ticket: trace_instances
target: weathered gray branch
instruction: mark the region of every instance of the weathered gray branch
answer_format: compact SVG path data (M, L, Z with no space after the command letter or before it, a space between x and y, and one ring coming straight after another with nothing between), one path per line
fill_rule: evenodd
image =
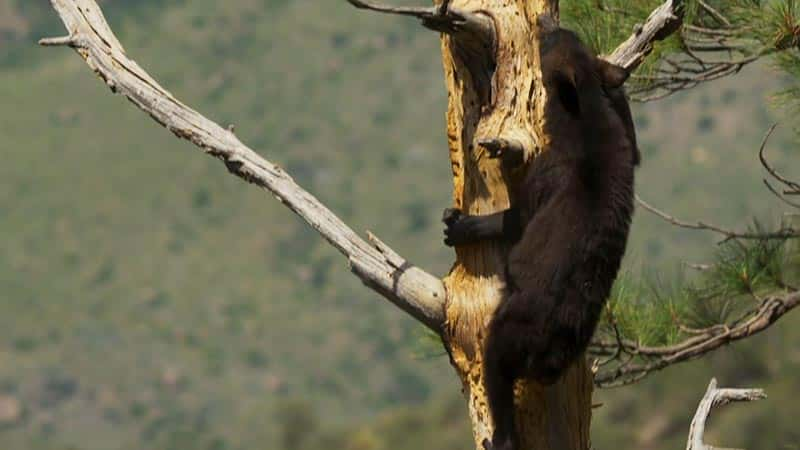
M642 26L637 26L632 35L623 43L618 46L610 55L604 58L608 61L631 71L635 70L652 50L655 42L666 38L679 29L682 24L683 10L683 0L666 0L663 4L653 11Z
M420 20L424 26L435 31L453 34L463 32L470 33L480 36L482 41L493 42L495 35L494 24L490 18L485 14L469 12L450 7L451 0L443 0L438 6L424 7L412 7L384 5L360 0L346 0L357 8L382 13L414 17Z
M160 85L128 56L108 25L95 0L50 0L70 34L66 37L43 39L41 45L65 45L74 48L86 62L113 92L121 94L163 126L180 138L188 140L209 154L223 161L230 172L245 180L268 190L282 203L301 217L349 260L352 271L367 285L434 331L440 333L444 318L445 289L439 279L410 264L374 237L371 245L360 237L317 199L303 189L281 168L263 158L244 144L232 133L182 103Z
M690 427L689 436L687 442L687 450L723 450L704 443L704 436L707 419L711 414L713 409L727 404L733 402L745 402L754 401L766 398L764 391L760 389L718 389L716 379L712 379L702 400L699 405Z

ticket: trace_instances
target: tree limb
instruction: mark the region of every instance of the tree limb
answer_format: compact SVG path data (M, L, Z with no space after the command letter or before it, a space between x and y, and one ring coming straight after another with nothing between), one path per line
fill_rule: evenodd
M753 239L757 240L774 239L786 239L799 237L798 231L787 225L778 230L770 232L757 231L753 232L739 232L701 221L693 222L683 221L651 205L636 195L636 202L646 210L673 225L689 229L711 231L724 236L723 242L733 239ZM762 165L772 177L790 189L783 194L791 194L795 192L800 192L800 184L786 178L775 170L766 159L764 152L769 139L777 126L777 124L773 124L763 137L758 154ZM779 199L796 208L800 208L800 204L796 204L788 200L771 185L765 178L763 183Z
M597 355L617 355L621 353L632 357L615 368L598 372L595 377L595 383L601 387L614 387L633 383L656 371L660 370L671 365L695 359L731 343L753 336L769 328L788 312L800 305L800 292L794 291L783 295L777 295L766 298L757 309L750 312L742 319L729 324L720 325L697 331L690 337L675 345L650 347L628 340L619 340L611 341L597 340L590 345L590 353ZM640 363L632 364L634 357L645 360Z
M624 68L631 72L635 70L652 50L654 43L667 38L681 27L683 16L683 0L666 0L663 4L654 10L643 25L636 27L633 34L624 42L617 47L605 60Z
M180 138L188 140L209 154L223 161L231 173L272 193L282 203L301 217L349 260L352 271L366 284L435 332L440 333L444 319L445 288L439 279L410 264L374 237L372 246L366 242L318 200L302 188L281 168L263 158L244 144L232 133L182 103L160 85L145 71L129 58L108 25L95 0L50 0L53 6L69 32L67 37L43 39L41 45L65 45L74 48L90 67L114 93L120 93L160 124Z
M766 133L759 150L759 159L762 165L773 178L786 186L789 189L783 193L786 195L798 195L800 192L800 184L783 176L775 169L770 165L765 156L765 150L767 142L769 138L777 126L777 124L773 124ZM783 198L781 194L771 186L765 178L764 182L771 191L778 197L794 207L800 208L797 204L791 202Z
M767 39L762 41L752 36L751 24L745 20L732 21L724 15L730 11L716 9L701 1L691 23L683 24L685 4L684 0L667 0L653 11L644 24L636 26L633 34L605 59L634 71L652 50L655 42L664 39L679 30L678 38L680 46L660 56L660 61L646 74L634 74L631 78L634 82L628 92L633 100L643 102L658 100L706 82L736 74L746 66L764 57L794 46L782 47Z
M722 450L704 443L704 435L707 420L713 409L727 404L733 402L747 402L754 401L766 398L764 391L760 389L718 389L716 379L712 379L703 398L700 403L691 424L687 444L687 450Z
M352 5L357 8L388 14L410 16L419 19L425 27L438 32L449 33L468 32L478 35L486 42L494 41L495 35L494 24L486 14L469 12L450 7L451 0L444 0L437 6L423 7L390 6L359 0L346 0Z
M772 232L740 232L720 227L716 225L707 223L702 221L698 221L693 223L680 220L669 214L653 206L645 201L637 195L635 195L636 202L646 210L667 222L678 227L696 230L702 230L715 232L725 237L723 241L734 239L754 239L758 240L769 239L784 239L798 237L798 232L793 229L785 227L779 230Z

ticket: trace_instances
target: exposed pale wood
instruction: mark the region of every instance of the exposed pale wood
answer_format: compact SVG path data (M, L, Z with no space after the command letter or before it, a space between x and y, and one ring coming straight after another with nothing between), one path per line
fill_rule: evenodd
M717 388L717 383L716 379L712 379L691 423L689 435L687 442L687 450L725 450L704 443L704 438L706 423L711 414L713 409L727 404L733 402L748 402L766 398L764 391L760 389L723 389Z
M69 33L68 37L42 40L41 45L67 45L73 47L111 90L124 96L174 134L193 143L207 153L223 161L232 174L268 190L282 203L301 217L337 249L348 258L353 272L367 285L437 333L441 332L444 319L444 300L446 295L442 281L407 262L398 265L399 256L383 244L376 249L360 237L317 199L303 189L281 168L265 159L241 142L230 130L223 128L179 101L125 54L123 48L109 27L95 0L50 0L53 6L61 18Z
M489 214L507 208L511 202L509 190L519 180L516 172L503 167L501 158L492 158L493 148L482 146L482 142L507 141L524 148L527 158L534 157L546 147L547 139L543 132L543 107L546 94L541 83L537 29L538 17L545 13L553 17L558 16L558 2L554 0L517 0L502 2L487 0L453 0L452 6L464 11L480 11L492 18L497 34L494 55L494 70L487 82L475 61L478 57L466 49L476 47L458 36L444 35L442 39L443 60L448 91L448 141L454 180L454 206L470 214ZM476 447L480 449L483 441L490 438L493 430L483 383L483 348L489 319L504 294L504 267L508 249L500 243L489 242L456 248L457 260L445 282L448 289L446 335L453 364L462 381L467 399ZM582 360L556 385L546 388L533 382L519 381L516 391L516 416L520 448L542 450L584 450L589 448L589 427L591 415L592 375Z
M679 29L682 24L683 10L683 0L666 0L663 4L654 10L643 25L637 26L632 35L623 43L618 46L610 55L604 58L608 61L632 71L638 67L652 50L654 43L664 39Z
M392 6L360 0L346 0L357 8L381 13L408 16L420 19L424 26L436 31L455 34L462 33L470 33L476 35L481 40L489 43L495 39L495 31L491 19L481 12L468 12L451 6L451 1L443 1L439 6L423 7L414 7Z

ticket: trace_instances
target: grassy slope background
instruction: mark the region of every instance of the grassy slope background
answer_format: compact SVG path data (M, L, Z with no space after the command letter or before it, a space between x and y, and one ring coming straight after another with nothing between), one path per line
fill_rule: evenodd
M222 166L174 137L105 89L71 51L36 48L35 39L64 32L44 1L0 0L0 134L4 159L0 173L0 447L31 449L370 449L470 448L467 424L457 383L444 357L421 357L419 327L350 277L344 260L270 197L228 175ZM221 123L235 124L240 138L283 166L357 230L371 229L410 259L441 275L452 261L452 252L441 245L440 210L449 204L451 188L444 132L445 95L437 39L413 22L356 12L343 2L300 0L142 0L102 2L128 53L178 96ZM746 226L753 216L774 220L782 208L762 187L756 153L763 132L779 115L764 107L766 95L782 83L767 67L754 67L737 76L655 104L634 107L645 162L638 175L638 193L682 218L705 218L732 227ZM761 448L800 449L800 434L789 418L798 414L799 318L794 315L767 334L696 363L672 368L634 387L599 392L594 428L595 448L679 449L695 406L712 374L724 385L766 387L771 399L721 414L711 433L725 444ZM714 250L715 236L678 230L638 212L626 265L634 275L655 274L669 282L680 270L680 261L703 262ZM780 169L798 173L797 145L786 125L771 143L770 154Z

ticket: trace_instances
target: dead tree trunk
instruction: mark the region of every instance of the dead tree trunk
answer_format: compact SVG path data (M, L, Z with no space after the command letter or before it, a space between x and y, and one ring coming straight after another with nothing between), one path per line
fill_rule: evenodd
M518 142L526 148L526 156L533 157L542 149L547 139L542 130L545 94L540 79L537 16L545 13L557 18L558 2L554 0L533 0L500 2L488 0L453 0L450 8L484 15L492 21L495 32L493 38L486 42L486 34L444 34L442 40L443 61L448 92L447 133L454 180L454 204L468 214L483 215L509 208L509 185L518 181L519 174L504 172L498 158L490 159L487 150L478 143L499 138ZM454 366L461 379L467 399L476 447L482 448L482 441L491 437L492 428L483 382L482 356L488 321L497 305L502 301L504 264L508 249L501 244L492 242L458 248L456 263L444 281L447 291L445 336ZM556 385L545 388L533 382L519 382L516 391L517 427L521 448L543 450L588 450L593 383L592 375L582 360Z

